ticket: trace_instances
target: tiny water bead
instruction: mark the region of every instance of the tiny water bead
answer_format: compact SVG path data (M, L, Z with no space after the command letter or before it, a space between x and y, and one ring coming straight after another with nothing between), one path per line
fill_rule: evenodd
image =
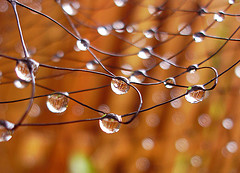
M202 42L203 41L205 37L205 33L202 31L200 32L196 32L198 33L193 34L193 38L196 43Z
M125 4L129 1L127 0L114 0L115 5L119 7L121 7L125 6Z
M77 40L76 44L79 50L84 51L85 51L89 48L90 44L89 40L85 39L79 39L81 40Z
M170 89L171 87L172 89L175 84L176 86L176 82L174 78L173 77L169 77L171 78L168 78L163 82L165 86L165 87Z
M66 92L62 92L64 93L56 93L52 94L47 97L47 101L46 103L49 110L54 113L61 113L65 111L66 111L66 110L68 106L69 99L66 96L70 95Z
M99 124L102 131L104 131L104 132L109 134L114 133L119 131L121 123L120 125L120 123L122 120L121 116L118 115L113 113L108 113L110 114L106 114L99 120Z
M222 121L222 125L225 129L230 130L232 129L234 124L232 119L231 118L227 118Z
M3 142L8 141L12 138L13 132L13 130L15 126L14 124L5 120L0 120L0 142Z
M204 86L200 85L194 85L196 86L189 87L187 90L187 95L186 93L185 98L188 102L193 103L197 103L202 101L204 97L205 93L205 89Z
M140 83L144 81L146 77L145 78L146 72L146 70L136 70L138 71L134 71L130 77L130 81L133 82Z
M140 57L142 59L146 59L150 58L151 55L150 50L152 49L148 48L145 48L141 49L138 53L138 57Z
M25 82L30 82L32 80L31 73L32 71L34 78L39 66L39 63L35 61L32 59L24 59L22 60L18 60L16 64L15 71L18 77L22 80L27 81Z
M80 9L80 3L76 1L75 2L65 3L62 4L62 9L69 15L73 16L77 14L78 12L79 7Z
M150 29L143 32L143 33L146 38L153 38L154 37L154 33L155 33L153 29Z
M223 21L225 17L224 16L224 12L221 11L215 14L214 15L214 20L216 20L218 22L222 22Z
M13 83L16 88L21 89L26 88L29 84L30 83L20 79L18 79L13 82Z
M235 3L235 0L230 0L227 2L231 5Z
M97 29L98 33L103 36L105 36L109 35L112 29L112 26L108 25L109 26L99 26Z
M97 60L93 60L86 63L86 68L90 70L95 70L97 68L97 64L99 64L95 61Z
M115 21L112 25L113 29L117 32L120 33L124 32L124 28L125 26L124 22L120 21Z
M127 78L120 76L121 77L116 77L112 79L111 83L111 87L113 92L119 95L126 94L130 88L129 84L130 84L129 80Z
M198 69L198 65L196 64L192 64L194 65L190 65L187 69L188 72L193 73Z

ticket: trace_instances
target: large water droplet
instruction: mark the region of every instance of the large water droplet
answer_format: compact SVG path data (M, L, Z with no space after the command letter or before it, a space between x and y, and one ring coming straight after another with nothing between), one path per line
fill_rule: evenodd
M114 0L115 5L119 7L122 7L126 5L124 4L126 4L128 0Z
M113 28L109 25L107 26L99 26L97 29L98 33L103 36L105 36L109 35L112 29Z
M18 60L15 68L15 71L18 77L23 80L27 82L30 82L32 80L30 71L32 72L34 77L35 77L35 75L38 69L39 65L40 64L32 59L25 59L23 60Z
M165 87L171 89L169 88L173 88L173 87L176 83L175 79L171 77L169 78L164 81L164 83Z
M144 81L145 80L146 70L141 69L141 70L134 71L132 75L130 77L130 81L133 82L140 83Z
M65 111L66 111L67 107L68 107L68 103L69 99L65 96L68 96L68 93L66 92L62 92L64 93L55 93L48 96L47 101L46 103L49 110L54 113L61 113Z
M188 102L193 103L197 103L203 100L205 94L205 90L204 86L200 85L194 85L196 86L189 87L187 90L187 95L185 95L185 98Z
M203 31L193 34L193 37L194 41L198 43L203 41L205 37L205 33Z
M115 30L116 32L120 33L124 32L124 28L125 26L124 22L120 21L115 21L112 25L112 26Z
M26 88L29 84L29 82L24 81L20 79L18 79L13 82L15 87L21 89Z
M120 128L120 123L122 120L121 116L117 115L113 113L109 113L111 114L105 114L99 121L100 128L106 133L110 134L113 133L118 132Z
M222 22L223 21L225 17L224 16L224 12L221 11L215 14L214 15L214 20L216 20L218 22Z
M138 57L143 58L141 59L146 59L150 58L151 55L150 50L152 49L148 48L145 48L141 49L138 53Z
M79 7L80 9L80 3L76 1L77 2L63 3L62 6L63 10L69 15L73 15L72 16L77 14L78 12Z
M89 48L90 44L89 40L85 39L79 39L81 40L77 40L76 44L79 50L84 51L85 51Z
M12 137L13 133L13 129L15 126L14 124L5 120L0 120L0 142L9 141Z
M128 91L130 87L129 85L130 83L128 79L124 77L116 77L112 79L111 83L111 87L113 91L114 92L119 95L126 94Z

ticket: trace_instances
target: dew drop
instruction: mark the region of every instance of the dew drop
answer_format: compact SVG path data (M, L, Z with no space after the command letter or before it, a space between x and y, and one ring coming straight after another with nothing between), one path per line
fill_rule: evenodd
M214 15L214 20L216 20L218 22L222 22L223 21L225 17L224 16L224 12L221 11L215 14Z
M68 103L69 99L66 96L70 95L66 92L62 92L64 93L55 93L48 96L47 101L46 103L49 110L54 113L61 113L65 111L66 111L67 107L68 107Z
M99 64L95 61L97 60L93 60L86 63L86 68L90 70L95 70L97 68L97 64Z
M226 148L230 153L234 153L238 150L238 146L237 142L233 141L231 141L227 143Z
M13 82L15 87L21 89L26 88L29 84L29 82L24 81L20 79L18 79Z
M118 94L119 95L126 94L128 91L130 87L129 86L130 83L128 79L124 77L116 77L112 79L111 83L111 87L114 93Z
M167 40L168 38L168 33L164 32L156 32L155 34L155 38L159 41L163 42Z
M197 103L202 101L204 97L205 93L205 88L201 85L194 85L196 86L189 87L187 90L187 95L185 95L185 98L188 102L193 103Z
M106 114L99 120L99 124L102 131L104 131L104 132L109 134L114 133L119 131L120 127L120 123L122 120L121 116L117 115L113 113L109 113L111 114Z
M78 12L78 8L79 10L80 6L79 2L75 1L77 2L65 3L63 3L62 6L63 10L69 15L75 16L73 15L76 15Z
M235 3L235 0L229 0L228 3L232 5L233 4Z
M194 65L190 65L187 69L187 71L191 73L196 73L194 72L198 69L198 65L196 64L192 64Z
M5 120L0 120L0 142L3 142L8 141L12 138L13 132L13 130L15 126L14 124Z
M140 57L142 59L146 59L150 58L151 55L150 50L152 49L148 48L145 48L141 49L138 53L138 57Z
M32 80L30 71L32 72L34 77L35 77L35 75L38 69L39 65L40 64L32 59L25 59L23 60L18 60L16 64L15 71L18 77L22 80L27 81L25 82L30 82Z
M120 33L124 32L124 30L125 24L121 21L117 21L113 23L112 26L115 30L116 32Z
M99 26L97 29L98 33L103 36L105 36L109 35L112 29L113 28L109 25L107 26Z
M192 31L192 30L190 25L187 25L183 23L184 24L180 24L178 27L178 30L181 35L190 35Z
M146 139L142 140L142 146L145 150L149 150L148 151L153 149L154 145L154 141L150 138L144 138Z
M189 143L187 139L185 138L182 138L178 139L175 143L175 148L180 152L186 152L187 151L189 147Z
M223 127L228 130L231 130L233 128L233 124L234 124L232 119L231 118L227 118L223 120L222 123Z
M164 83L165 87L171 89L169 88L173 88L173 87L176 83L175 79L171 77L169 78L164 81Z
M194 167L198 167L201 166L202 162L202 160L200 156L196 155L197 156L193 156L190 161L192 166Z
M205 33L203 31L193 34L193 38L196 43L202 42L203 41L205 37Z
M146 38L153 38L154 37L154 33L155 33L153 29L150 29L143 32L143 33Z
M130 77L130 81L133 82L140 83L144 81L145 80L146 70L141 69L141 70L134 71L132 75Z
M125 6L125 4L129 1L127 0L114 0L115 5L119 7L121 7Z
M239 79L240 77L240 65L236 66L234 72L235 70L235 74Z
M81 40L77 40L76 44L79 50L84 51L85 51L89 48L90 44L89 40L85 39L79 39Z
M129 76L132 74L132 66L129 64L124 64L120 67L124 69L125 70L121 70L121 71L124 75Z

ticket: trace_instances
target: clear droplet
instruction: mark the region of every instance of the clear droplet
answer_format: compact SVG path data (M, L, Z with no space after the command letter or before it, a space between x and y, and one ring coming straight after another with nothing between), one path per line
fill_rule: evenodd
M238 146L237 142L233 141L231 141L227 143L226 148L230 153L234 153L238 150Z
M165 87L170 89L171 87L172 89L175 84L176 86L176 82L174 78L170 77L171 78L167 78L164 82Z
M118 115L113 113L109 113L111 114L105 114L99 121L100 128L101 128L103 132L104 130L104 132L109 134L114 133L119 131L121 123L120 125L120 123L122 120L121 116Z
M136 30L137 26L135 25L130 25L126 27L126 30L128 33L132 33Z
M13 132L13 130L15 126L14 124L5 120L0 120L0 142L3 142L8 141L12 138Z
M235 70L235 74L239 79L240 77L240 65L236 66L234 72Z
M152 49L148 48L145 48L141 49L138 53L138 57L143 58L141 59L146 59L150 58L151 55L150 50Z
M132 82L141 83L145 80L146 70L136 70L138 71L134 71L132 75L130 77L130 81Z
M124 4L126 4L128 0L114 0L115 5L119 7L122 7L126 5Z
M227 118L223 120L222 123L223 127L228 130L231 130L233 128L233 124L234 124L232 119L231 118Z
M26 88L29 84L30 83L25 81L18 79L13 82L15 87L21 89Z
M203 41L205 37L205 33L203 31L193 34L193 38L196 43L202 42Z
M128 79L124 77L115 77L117 78L113 78L111 82L111 87L113 91L114 92L119 95L126 94L128 91L130 87L129 85L130 83Z
M124 30L125 24L121 21L117 21L113 23L112 26L115 30L116 32L120 33L124 32Z
M48 96L47 101L46 103L49 110L54 113L61 113L65 111L66 111L66 110L68 106L69 99L66 96L70 95L66 92L62 92L64 93L55 93Z
M187 90L187 95L185 95L185 98L188 102L193 103L197 103L203 100L205 93L205 88L201 85L194 85L196 86L189 87Z
M97 29L98 33L103 36L105 36L109 35L112 29L113 28L109 25L107 26L99 26Z
M38 69L39 65L40 64L32 59L25 59L23 60L18 60L15 68L15 71L18 77L22 80L27 81L25 82L30 82L32 80L30 70L33 74L33 77L35 77L35 75Z
M129 64L124 64L120 67L122 68L125 69L120 71L126 76L130 76L132 73L132 66Z
M193 73L198 69L198 65L196 64L192 64L194 65L190 65L187 69L188 72Z
M86 65L87 69L91 70L95 70L97 68L97 64L99 64L95 61L97 60L93 60L86 63Z
M89 40L85 39L79 39L81 40L77 40L76 44L79 50L84 51L85 51L89 48L90 44Z
M225 17L224 16L224 12L221 11L215 14L214 15L214 20L216 20L218 22L222 22L223 21Z
M228 3L232 5L233 4L235 3L235 0L229 0Z
M150 29L143 32L143 33L146 38L153 38L154 34L155 33L153 29Z
M187 24L183 23L178 26L178 30L181 35L190 35L192 31L191 26L189 25L185 25Z
M73 16L77 14L78 12L79 7L80 9L80 3L76 1L75 2L65 3L62 4L62 7L65 12L69 15L72 15Z

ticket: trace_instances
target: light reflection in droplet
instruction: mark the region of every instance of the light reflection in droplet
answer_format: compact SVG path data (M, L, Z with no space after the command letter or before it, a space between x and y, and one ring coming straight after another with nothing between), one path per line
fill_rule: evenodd
M154 141L150 138L146 138L142 140L142 147L146 150L152 150L154 146Z
M121 116L118 115L113 113L109 113L111 114L107 114L102 117L103 118L99 120L99 125L102 131L104 131L106 133L110 134L115 133L119 131L121 123L120 125L120 123L122 120Z
M182 35L190 35L192 31L191 26L189 25L185 25L187 24L183 23L178 26L178 31L181 31L179 33Z
M131 69L132 71L132 66L129 64L125 64L121 66L123 68L127 70L121 70L121 71L124 75L129 76L133 73L132 72Z
M182 138L178 139L175 143L175 148L180 152L186 152L187 151L189 147L189 143L187 139L185 138Z
M218 22L222 22L224 19L224 13L223 12L219 12L215 14L214 15L214 20L216 20Z
M223 120L222 123L223 127L228 130L231 130L232 129L234 124L232 119L231 118L227 118Z
M111 88L113 92L119 95L125 94L129 91L130 87L129 85L130 83L128 79L124 77L120 76L122 77L117 77L112 79L111 84Z

